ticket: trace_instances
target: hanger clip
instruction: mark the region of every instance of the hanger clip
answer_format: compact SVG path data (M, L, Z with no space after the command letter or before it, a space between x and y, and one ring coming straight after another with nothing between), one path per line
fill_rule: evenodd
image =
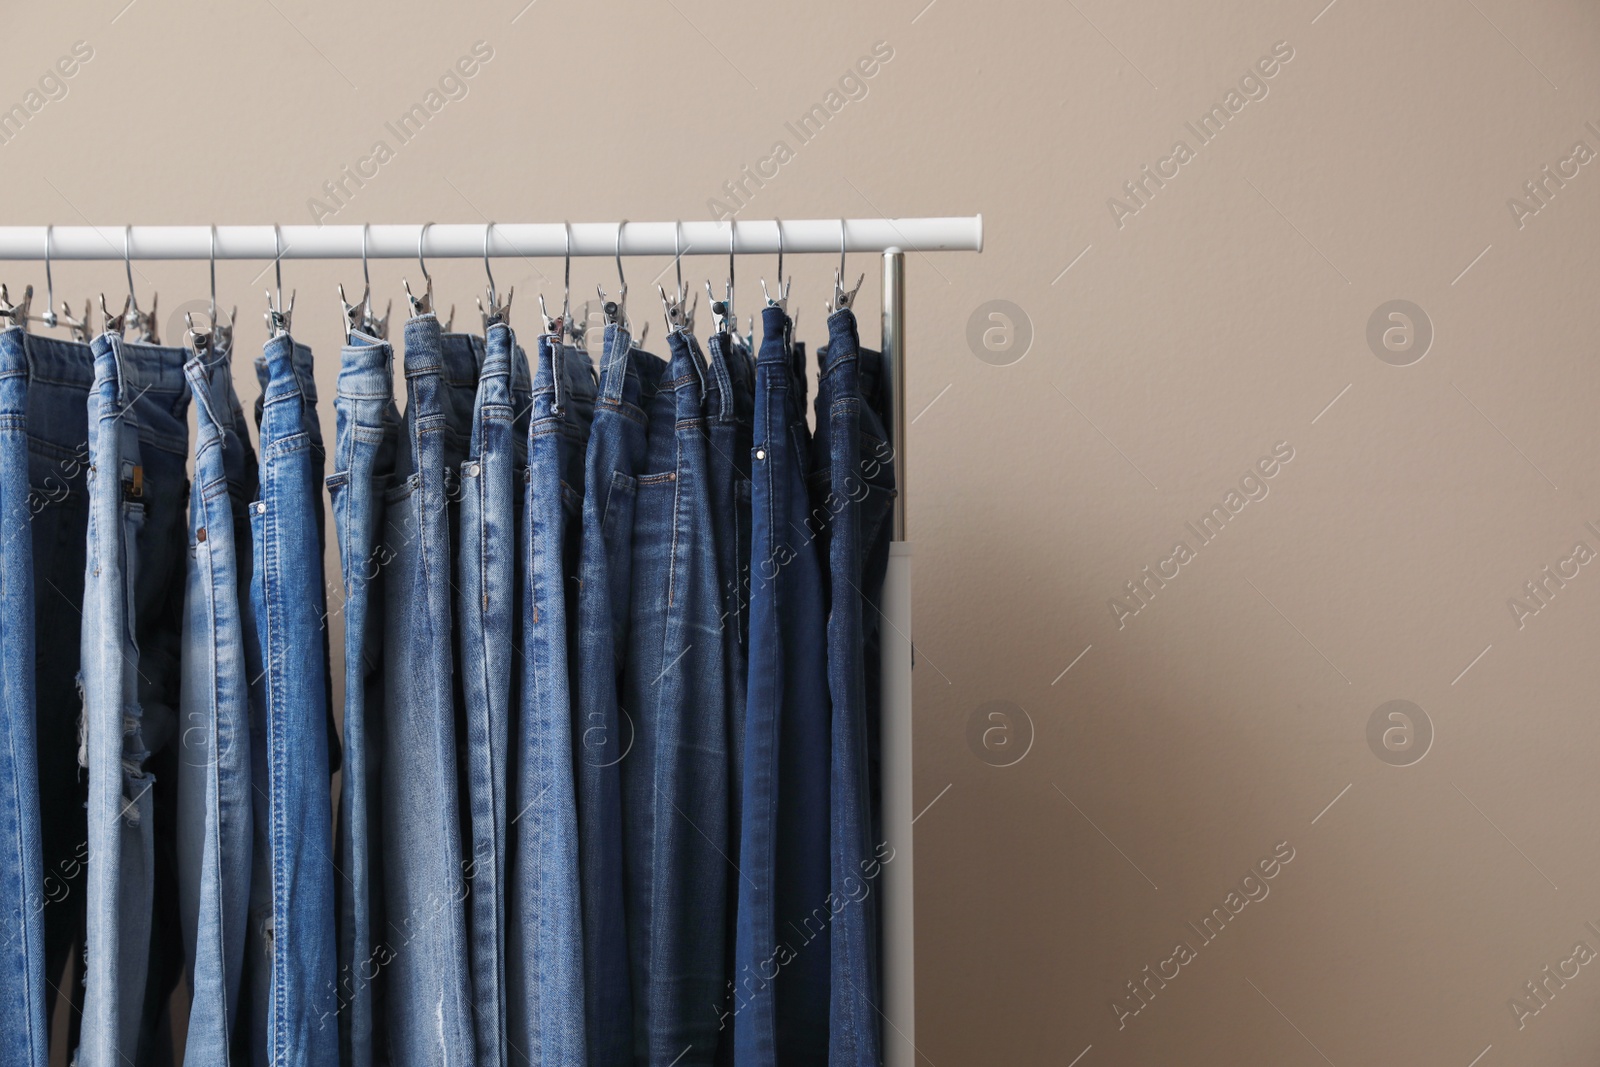
M558 339L565 336L565 320L563 316L557 316L553 317L549 315L544 296L541 292L538 298L545 334L556 336Z
M286 307L279 307L269 290L267 294L268 308L264 315L269 336L274 339L289 335L296 296L295 292L291 291L291 297Z
M378 317L373 314L373 304L368 300L363 302L363 312L361 322L361 329L365 333L380 340L387 340L393 304L392 300L387 303L385 313L382 317Z
M768 307L775 307L787 313L787 305L792 284L792 277L786 282L779 278L778 294L775 298L769 290L766 281L761 278L761 285Z
M488 288L485 297L480 297L477 301L485 335L491 326L497 324L509 325L509 314L514 296L514 288L506 292L504 304L499 303L498 295L493 288Z
M153 294L151 307L148 312L134 307L132 325L138 329L137 343L155 345L160 344L156 314L160 294Z
M737 317L733 309L731 287L725 300L716 300L709 279L705 284L710 308L712 312L716 332L727 334L737 334Z
M672 332L681 331L692 334L695 313L698 303L698 294L695 294L693 303L688 302L686 293L680 291L669 297L662 286L658 285L667 324Z
M836 274L833 300L826 305L830 314L836 311L851 309L857 294L864 280L864 273L860 275L854 287L847 291L843 288L841 272L836 270Z
M367 301L368 293L364 292L362 301L354 303L348 301L343 285L339 282L338 289L343 316L345 340L347 344L351 342L353 333L361 328L363 319L363 309Z
M131 296L125 299L124 307L121 312L114 316L109 311L103 292L100 296L100 308L103 324L103 332L124 335L131 306Z
M185 337L186 344L196 358L204 359L214 352L214 326L204 329L196 327L193 312L185 312L184 316L187 329Z
M30 317L29 312L33 294L33 289L31 285L26 286L20 303L11 303L5 284L0 283L0 320L9 320L9 324L26 330Z
M572 318L566 323L572 345L581 348L586 347L586 337L589 326L589 316L590 302L585 301L580 315Z
M415 318L424 315L434 313L434 297L431 277L426 277L424 292L419 296L414 294L410 288L408 281L402 281L409 305L411 317Z

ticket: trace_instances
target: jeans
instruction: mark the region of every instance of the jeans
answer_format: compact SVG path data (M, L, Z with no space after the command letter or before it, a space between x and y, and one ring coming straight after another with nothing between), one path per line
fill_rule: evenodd
M397 609L386 612L384 637L385 707L382 766L386 989L392 1061L401 1067L454 1064L470 1056L474 1043L465 902L467 894L459 812L452 659L451 538L446 483L446 408L442 336L438 320L431 313L406 323L404 365L409 394L393 486L385 496L385 597Z
M265 1041L273 1067L318 1067L337 1063L336 963L329 751L326 707L327 662L318 656L326 646L322 562L314 516L320 511L320 478L307 425L311 408L295 369L296 345L283 335L267 342L264 354L269 376L261 416L260 496L250 510L255 562L251 596L264 670L260 685L266 726L268 818L271 872L271 988Z
M737 1062L743 1067L827 1062L829 951L828 839L829 771L829 724L822 573L814 532L807 522L806 474L809 460L804 411L804 355L791 339L792 324L782 309L769 306L763 312L763 338L757 362L752 462L752 544L748 694L746 721L736 958L732 990Z
M868 703L868 660L876 666L877 602L887 560L890 511L895 490L893 460L884 423L882 354L861 350L854 312L843 308L828 317L829 342L820 352L812 492L812 528L819 530L829 563L828 680L832 703L830 802L831 894L837 905L831 927L831 1000L828 1063L853 1067L877 1067L881 1053L878 1003L878 913L875 880L880 871L874 790L877 723L875 702Z
M583 917L589 1056L592 1067L630 1067L633 1060L632 1004L625 923L621 763L630 753L636 736L631 722L625 725L619 712L622 654L628 646L634 501L646 451L646 413L665 367L664 361L633 348L628 330L613 323L605 331L599 391L587 450L576 612L577 649L574 666L578 833Z
M500 1067L507 1063L505 1036L505 850L507 811L507 771L514 631L516 535L515 484L518 473L511 378L515 340L508 325L498 321L488 327L485 358L478 379L467 458L460 465L457 609L460 675L464 699L463 759L471 893L469 900L470 957L478 1065Z
M736 902L739 889L738 854L741 820L745 714L747 695L748 604L751 525L751 452L755 365L743 338L732 332L718 332L708 340L710 373L704 403L718 582L721 597L720 622L725 664L723 674L728 716L729 794L729 850L727 900ZM737 909L729 906L724 948L726 974L733 974ZM731 1034L724 1034L723 1063L732 1061ZM722 1011L732 1010L731 991L724 997Z
M534 368L526 486L518 547L524 576L520 602L522 653L517 717L510 766L511 810L508 869L507 945L508 1035L515 1061L548 1067L587 1063L582 926L579 901L579 865L568 666L567 588L576 554L576 528L581 506L584 448L594 407L594 383L584 354L561 345L555 336L540 336Z
M383 689L383 624L385 604L381 572L388 550L379 537L384 525L383 498L394 471L401 422L392 394L392 349L388 343L356 333L343 349L337 392L334 473L327 478L341 560L345 646L344 727L344 763L337 819L336 846L343 877L337 880L338 990L340 1061L348 1067L369 1067L385 1058L381 1039L385 1031L381 984L376 981L382 964L383 920L382 805L379 791L384 714Z
M252 553L246 504L256 467L232 383L228 352L204 362L192 358L184 368L197 408L197 436L190 504L190 529L181 698L182 724L177 753L177 860L186 963L192 994L184 1062L198 1066L230 1062L230 1052L246 1060L245 1028L236 1025L247 928L252 856L252 789L249 684L245 655L247 600L241 596L241 576L248 587ZM248 639L256 638L252 618Z
M44 932L47 1018L53 1017L60 976L71 957L74 976L58 988L70 1002L66 1048L77 1048L82 1020L83 975L81 970L85 917L87 839L87 784L79 765L79 727L84 706L78 684L83 623L88 517L88 398L94 379L94 358L89 345L24 334L29 370L27 402L35 651L35 729L44 871Z
M80 755L89 777L84 1008L78 1067L107 1067L146 1057L174 972L172 946L178 931L155 924L158 797L151 795L157 780L145 767L147 757L164 746L175 729L181 635L183 532L188 393L181 369L183 350L125 343L119 334L104 334L93 342L96 376L88 404L90 505L82 632L83 741ZM160 896L164 905L176 905L170 892Z
M622 768L635 1058L656 1067L712 1064L719 1046L719 1009L725 994L726 871L728 862L729 782L727 703L707 441L702 401L708 369L694 339L681 330L670 333L671 363L650 408L644 473L637 479L629 630L622 700L636 727L636 741Z
M0 838L6 845L0 856L0 907L10 919L0 943L0 1061L20 1067L44 1067L49 1049L45 1007L44 895L40 803L35 732L33 573L27 428L29 371L23 329L15 327L0 332L0 532L0 617L7 621L0 633L0 817Z

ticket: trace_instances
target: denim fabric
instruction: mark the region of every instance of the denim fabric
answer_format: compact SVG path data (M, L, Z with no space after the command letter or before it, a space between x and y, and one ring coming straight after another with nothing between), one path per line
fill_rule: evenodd
M695 341L681 330L670 333L671 360L649 412L646 460L636 491L629 631L622 700L636 727L636 743L622 766L628 909L636 1061L656 1066L712 1064L719 1046L719 1008L725 993L726 872L729 861L729 779L727 703L709 463L702 401L708 369Z
M149 753L164 747L175 729L183 584L176 579L182 572L188 392L182 375L183 350L126 344L119 335L105 334L94 341L96 377L88 402L90 512L87 541L82 643L84 718L81 758L89 777L84 1012L77 1063L82 1067L106 1067L151 1056L157 1018L182 954L171 951L178 940L177 922L164 938L156 922L157 780L144 766ZM173 891L162 902L176 911Z
M877 602L887 558L888 518L894 497L893 464L884 427L879 353L860 350L856 316L847 308L829 316L829 343L820 351L810 529L817 532L829 560L828 677L832 706L830 801L831 901L831 1003L829 1027L829 1064L876 1067L880 1059L877 875L879 871L873 790L877 721L867 697L868 629L876 636Z
M340 1061L348 1067L369 1067L384 1060L384 1016L379 975L384 961L382 807L379 787L384 717L383 690L383 621L386 609L381 571L389 553L379 536L384 524L384 496L393 473L400 435L400 416L393 398L392 369L393 351L389 344L355 332L343 350L335 405L337 424L333 474L327 478L341 560L345 646L344 759L335 841L342 877L337 880L338 994Z
M804 416L804 351L792 344L790 320L780 307L763 311L763 339L757 363L752 462L753 508L749 654L736 958L732 993L737 1062L743 1067L825 1063L827 1058L829 953L828 846L829 726L822 574L815 538L806 526L809 446Z
M266 727L268 819L271 873L270 992L265 1043L273 1065L316 1067L337 1063L335 909L326 695L327 661L318 657L326 646L322 556L318 549L316 520L322 484L307 423L315 420L295 367L297 345L287 336L272 338L263 350L268 373L261 418L260 496L250 510L254 557L252 604L264 673L259 685Z
M624 1067L633 1061L632 1004L625 925L621 769L635 742L634 723L618 713L623 653L628 646L634 501L646 454L646 413L666 364L661 359L633 348L628 330L616 325L606 326L599 389L587 451L575 628L578 643L574 663L576 758L589 1054L592 1067Z
M509 326L499 321L488 328L485 358L479 375L467 457L460 465L457 607L460 676L464 695L462 750L468 833L470 955L477 1056L479 1067L500 1067L507 1062L505 1026L505 846L507 811L507 764L514 632L516 535L515 490L517 471L511 374L515 341Z
M520 609L522 662L510 776L511 785L506 964L509 1041L514 1062L551 1067L587 1063L582 926L579 899L579 866L568 667L567 587L576 557L576 525L581 509L584 446L595 406L592 374L582 353L560 345L557 338L540 336L535 362L528 446L528 466L518 548L524 574Z
M731 332L718 332L709 339L710 374L704 399L712 508L721 606L720 622L725 661L724 676L728 718L729 788L729 852L727 900L736 902L739 890L738 853L741 819L745 716L747 682L748 610L751 521L751 452L755 365L743 339ZM725 973L732 974L735 968L737 909L729 906L725 947ZM730 1030L723 1034L721 1062L731 1062L733 1047ZM732 1010L731 990L725 994L721 1011Z
M48 1030L45 1012L44 892L37 758L35 731L33 573L27 428L28 400L28 362L23 329L15 327L0 332L0 617L7 621L0 629L0 842L0 909L10 920L0 940L0 1061L22 1067L45 1067L48 1051Z
M384 638L385 708L382 767L386 988L392 1060L399 1065L453 1065L471 1057L474 1045L465 901L467 893L459 812L452 655L451 535L446 483L446 395L442 336L437 318L430 314L406 322L404 364L408 393L403 442L396 460L395 484L386 495L385 597L394 608L386 613Z
M192 994L184 1062L195 1066L230 1062L230 1051L245 1052L241 1036L249 1029L236 1026L248 914L252 853L252 793L249 686L245 657L245 602L241 600L239 554L251 550L243 496L247 441L241 439L227 353L220 353L207 362L192 358L184 368L196 406L198 431L190 503L190 530L181 696L182 725L177 752L177 857L185 958Z
M79 733L83 704L78 684L84 603L88 517L88 398L94 379L94 358L90 345L27 334L24 338L29 363L28 416L29 472L34 594L36 730L44 870L44 931L47 1017L53 1017L57 993L71 1001L65 1047L77 1048L82 1018L83 976L81 966L85 916L87 839L87 781L79 767ZM70 956L74 963L73 978L58 988L55 984Z

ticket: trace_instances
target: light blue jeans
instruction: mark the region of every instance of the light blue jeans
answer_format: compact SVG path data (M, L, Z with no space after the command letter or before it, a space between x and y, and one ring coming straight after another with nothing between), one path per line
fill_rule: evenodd
M0 1061L20 1067L44 1067L49 1052L45 1008L44 895L39 793L34 728L34 619L32 542L27 425L28 365L23 329L16 327L0 332L0 616L6 623L0 630L0 842L0 911L10 918L0 939Z
M196 403L198 428L190 502L190 530L177 779L177 851L181 921L192 995L184 1063L198 1067L230 1063L230 1054L245 1063L244 1029L237 1025L251 880L252 824L249 682L245 657L246 640L257 636L247 608L251 545L247 506L255 463L232 384L228 353L219 353L208 362L193 358L184 367Z
M120 335L106 333L93 342L96 377L89 399L89 521L82 636L83 738L81 759L89 775L84 1014L78 1067L113 1067L138 1054L150 958L155 854L153 779L145 770L148 737L158 746L176 726L175 676L181 632L168 610L182 601L171 588L181 570L183 495L188 394L181 368L182 350L127 344Z
M338 1060L333 858L322 562L318 534L321 483L305 419L307 403L293 365L295 344L287 336L271 339L264 348L268 374L261 419L260 497L250 509L255 562L251 594L262 662L267 754L268 835L271 867L271 978L265 1042L272 1067L336 1067Z

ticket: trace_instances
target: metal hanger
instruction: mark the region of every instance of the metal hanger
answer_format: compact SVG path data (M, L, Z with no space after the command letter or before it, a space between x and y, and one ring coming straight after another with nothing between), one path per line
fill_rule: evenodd
M781 220L774 219L777 231L778 255L777 269L778 294L775 298L768 288L764 278L760 279L767 306L777 308L787 313L787 304L792 284L792 278L785 282L783 272L784 245Z
M850 309L864 280L864 271L859 277L854 287L847 292L843 287L843 283L846 251L846 238L845 219L839 219L841 239L841 253L840 264L836 271L833 301L827 303L827 309L830 314L836 311Z
M432 226L432 222L424 222L416 237L416 261L422 270L422 297L411 292L411 283L402 278L400 285L405 286L405 294L406 304L411 307L411 319L434 314L434 275L427 273L427 260L422 258L422 242L427 239L427 227ZM362 233L362 263L366 263L366 233ZM488 247L488 237L484 237L483 242ZM451 310L451 318L454 318L454 310Z
M491 221L486 224L484 232L483 257L488 284L486 292L487 304L483 298L477 299L485 335L492 324L499 323L509 324L509 313L514 295L514 287L508 291L504 305L499 303L495 284L490 266L489 247L491 234L495 223Z
M615 250L615 260L619 277L619 291L617 301L608 301L602 286L597 284L597 291L606 325L627 328L626 308L627 288L620 251L623 228L629 221L625 219L617 224Z
M544 297L541 292L538 297L545 333L555 335L559 344L565 338L567 325L570 320L570 291L571 241L572 235L570 221L564 222L566 247L564 262L564 291L561 317L551 318L548 313Z
M737 316L734 309L736 228L734 220L730 219L729 269L725 289L725 299L721 301L716 300L709 279L705 283L709 302L717 332L736 336L738 332Z
M216 253L217 231L215 224L210 225L209 278L210 280L210 339L212 349L220 355L231 355L233 331L237 315L237 306L233 307L226 321L222 320L217 306L216 295Z
M688 296L683 283L681 267L681 258L683 251L681 243L681 220L677 220L674 225L675 249L676 287L674 296L669 298L664 289L658 283L658 290L660 294L668 327L673 332L683 331L689 333L693 331L694 312L698 302L698 295L696 293L693 306L686 304Z
M338 287L343 316L346 344L350 343L354 332L358 331L380 340L387 340L389 322L392 311L392 299L388 304L384 315L380 319L374 315L371 299L370 271L368 255L368 247L370 224L364 223L362 231L362 260L364 283L362 298L357 304L349 302L341 282Z
M130 329L138 329L140 343L158 344L154 315L156 304L154 299L149 315L138 307L132 278L131 259L131 226L124 225L124 256L125 270L128 283L128 294L122 311L114 316L110 314L104 293L100 294L100 305L104 323L104 331L108 333L114 332L126 336Z
M276 254L274 260L276 291L276 300L272 292L267 292L268 309L264 316L270 338L275 338L289 335L296 293L293 290L287 308L283 303L281 291L281 262L284 251L281 238L281 230L278 224L273 224Z
M32 319L50 328L61 326L68 328L74 341L87 344L90 340L88 323L92 308L92 301L86 298L83 319L73 319L68 302L63 299L59 315L54 309L52 258L53 224L48 224L46 228L44 258L47 287L47 301L45 313Z

